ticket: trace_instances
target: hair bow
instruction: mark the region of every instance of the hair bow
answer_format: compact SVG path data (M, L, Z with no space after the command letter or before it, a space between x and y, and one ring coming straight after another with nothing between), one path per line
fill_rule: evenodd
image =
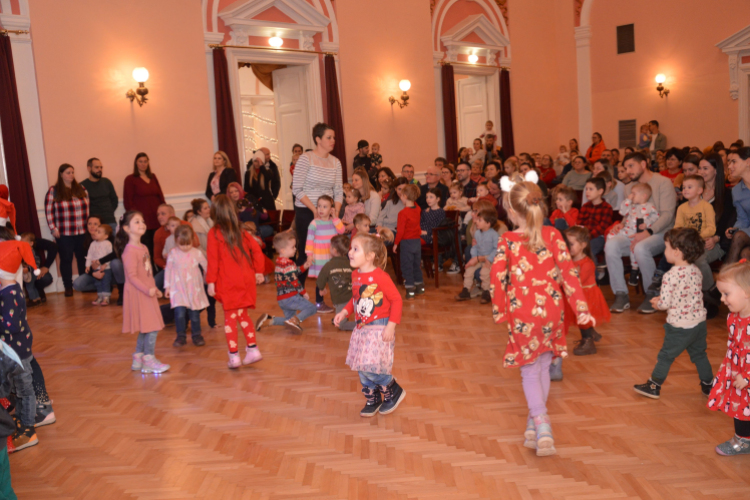
M500 186L503 192L510 192L516 183L507 176L503 176L500 181ZM531 182L535 184L538 182L539 178L537 174L534 170L529 170L522 179L527 182Z

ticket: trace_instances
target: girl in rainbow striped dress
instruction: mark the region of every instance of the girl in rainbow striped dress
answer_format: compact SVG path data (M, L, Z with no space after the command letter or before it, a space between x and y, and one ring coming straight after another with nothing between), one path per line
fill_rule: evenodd
M334 199L327 195L318 197L317 204L317 217L310 223L307 235L305 250L308 262L311 262L308 277L317 277L325 264L331 259L330 247L332 238L338 234L344 234L345 228L343 223L338 217L333 217L334 207ZM319 313L332 313L335 309L325 304L319 289L316 286L316 302Z

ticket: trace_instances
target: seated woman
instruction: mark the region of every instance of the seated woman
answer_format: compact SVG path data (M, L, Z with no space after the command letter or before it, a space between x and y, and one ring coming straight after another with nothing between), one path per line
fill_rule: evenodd
M399 212L405 207L400 198L402 187L408 183L405 177L400 177L394 181L388 198L374 223L378 229L384 227L395 233L397 226L397 220Z
M264 208L257 201L254 197L245 193L241 186L236 182L232 182L227 188L227 197L236 205L238 216L241 222L251 222L255 223L261 237L265 238L273 235L274 233L272 226L262 223L268 220L268 214Z
M387 167L381 167L377 172L377 190L381 198L381 210L388 199L390 192L390 185L395 182L396 178L391 169Z
M117 303L117 305L122 305L124 281L125 282L124 270L122 262L118 255L113 251L102 259L94 260L91 264L90 269L90 273L84 273L79 270L79 276L73 281L73 289L80 292L92 292L96 291L96 279L101 279L103 273L98 269L103 265L109 263L112 272L112 276L117 284L119 293ZM102 223L98 216L90 216L87 220L87 232L84 239L84 252L87 253L97 230ZM110 242L114 245L114 232L109 237Z

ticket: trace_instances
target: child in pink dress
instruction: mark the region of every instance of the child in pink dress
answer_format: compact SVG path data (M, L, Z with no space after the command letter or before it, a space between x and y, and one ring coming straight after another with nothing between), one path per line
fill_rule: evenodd
M168 255L164 282L165 296L170 298L171 306L174 311L177 337L173 344L174 348L186 345L186 320L189 316L191 326L192 340L195 346L205 346L205 341L201 335L200 314L209 304L204 288L204 272L200 269L207 270L207 261L202 251L192 246L194 232L190 225L180 225L175 231L175 246Z
M147 247L140 242L142 236L147 230L146 224L141 213L132 210L125 213L120 221L115 243L117 254L121 256L125 273L123 309L123 333L139 333L131 370L139 370L143 373L161 373L167 371L171 366L159 362L154 355L157 334L164 326L158 300L162 295L155 285L150 255Z

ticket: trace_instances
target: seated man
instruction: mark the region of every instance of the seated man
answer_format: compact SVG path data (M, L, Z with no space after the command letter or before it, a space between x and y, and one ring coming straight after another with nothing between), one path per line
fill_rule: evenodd
M630 308L627 285L625 279L622 258L630 255L631 244L645 284L651 284L656 266L654 258L665 250L664 233L673 227L675 218L676 195L672 182L668 179L649 170L647 160L643 154L636 152L626 156L623 162L632 181L650 184L652 195L648 202L653 204L660 216L650 228L635 235L631 241L626 235L609 236L604 247L611 288L616 298L610 310L618 313ZM649 307L648 298L638 309ZM630 183L625 189L627 197L630 193ZM619 223L614 228L619 230Z

